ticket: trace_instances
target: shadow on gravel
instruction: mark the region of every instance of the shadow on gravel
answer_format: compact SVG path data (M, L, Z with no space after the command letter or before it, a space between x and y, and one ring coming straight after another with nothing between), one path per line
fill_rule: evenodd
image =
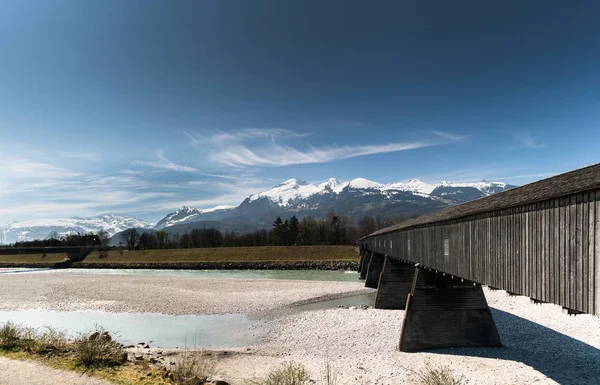
M461 348L433 350L429 353L434 353L503 359L520 362L531 367L560 384L585 384L600 383L600 350L590 345L528 320L500 310L491 308L494 319L503 344L503 348Z

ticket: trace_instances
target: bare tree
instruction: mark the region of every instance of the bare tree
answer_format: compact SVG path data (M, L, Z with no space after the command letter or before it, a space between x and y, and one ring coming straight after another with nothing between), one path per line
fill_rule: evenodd
M141 235L138 231L138 230L134 228L130 228L122 232L121 236L126 245L127 249L130 250L136 249L135 248L139 241Z
M107 230L101 229L102 230L98 231L97 236L99 240L101 249L107 249L109 244L110 239L110 235Z

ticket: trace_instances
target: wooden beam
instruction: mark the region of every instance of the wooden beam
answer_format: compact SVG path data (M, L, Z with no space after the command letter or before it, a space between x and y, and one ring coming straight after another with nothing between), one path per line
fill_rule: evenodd
M365 287L372 288L378 288L378 285L385 258L385 256L377 253L373 253L370 259L366 275L365 282Z
M378 309L397 309L404 310L406 305L406 299L411 290L414 273L415 268L413 264L408 264L386 257L378 285L378 289L374 307Z

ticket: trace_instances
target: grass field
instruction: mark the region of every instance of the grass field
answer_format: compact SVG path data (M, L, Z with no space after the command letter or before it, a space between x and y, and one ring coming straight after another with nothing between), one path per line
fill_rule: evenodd
M111 250L107 253L92 252L85 258L84 263L120 263L187 262L278 262L301 261L357 261L359 257L357 249L350 246L263 246L257 247L208 248L188 249L172 249L138 250L131 251L123 250Z
M63 261L63 259L67 257L67 253L54 253L52 254L26 254L4 255L0 255L0 263L38 264L52 264Z

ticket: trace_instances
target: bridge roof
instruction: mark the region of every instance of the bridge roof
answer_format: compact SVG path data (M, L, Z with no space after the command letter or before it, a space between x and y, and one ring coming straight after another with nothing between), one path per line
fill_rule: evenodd
M364 238L419 226L428 225L472 215L510 207L518 206L568 195L593 189L600 188L600 163L551 177L509 190L462 204L449 207L377 231Z

